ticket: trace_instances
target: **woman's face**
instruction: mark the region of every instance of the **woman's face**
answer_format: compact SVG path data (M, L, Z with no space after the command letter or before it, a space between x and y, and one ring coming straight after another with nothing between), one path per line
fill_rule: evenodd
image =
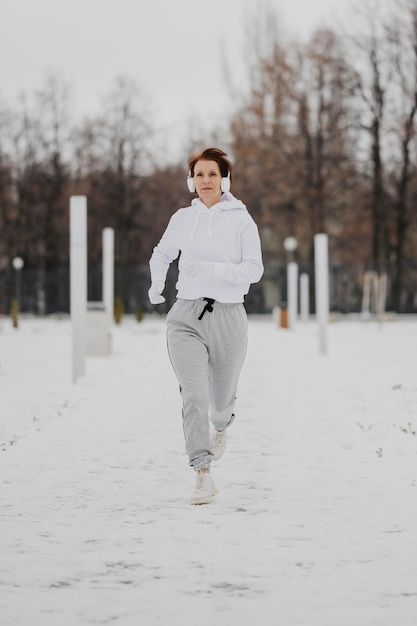
M194 179L196 191L200 199L209 207L221 200L221 174L219 166L216 161L206 160L200 160L195 164L194 171Z

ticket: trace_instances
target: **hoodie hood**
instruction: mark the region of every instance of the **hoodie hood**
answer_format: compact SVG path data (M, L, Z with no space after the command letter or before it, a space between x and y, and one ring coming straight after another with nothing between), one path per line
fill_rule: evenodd
M212 237L212 230L211 226L214 215L222 211L233 210L242 210L248 212L245 204L235 197L229 192L223 192L220 201L209 208L198 198L193 199L191 205L195 212L195 218L192 230L190 236L190 240L193 240L196 231L200 216L205 213L209 213L208 226L208 231L209 237Z

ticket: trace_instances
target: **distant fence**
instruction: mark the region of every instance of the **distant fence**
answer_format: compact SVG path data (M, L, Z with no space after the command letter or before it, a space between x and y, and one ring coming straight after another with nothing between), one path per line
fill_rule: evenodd
M22 271L19 291L20 307L22 312L37 315L57 313L68 313L70 306L69 269L43 271L25 268ZM362 304L365 268L359 265L330 266L330 310L344 314L360 312ZM245 300L246 310L251 314L270 313L274 306L286 306L286 265L265 266L265 272L261 282L252 286ZM139 309L147 313L156 309L148 302L147 293L150 281L148 266L137 268L115 268L115 296L121 299L126 313L134 313ZM14 270L2 270L0 274L0 314L9 314L11 301L16 295L16 287ZM88 278L88 301L102 301L102 277L101 270L89 269ZM167 311L175 300L177 273L174 264L170 269L165 290L166 302L157 308L162 314ZM314 294L314 273L312 267L299 265L299 274L306 273L310 276L310 300L311 312L315 311ZM415 294L408 294L400 312L405 313L417 313L417 286ZM388 279L387 310L391 310L390 293L390 282Z

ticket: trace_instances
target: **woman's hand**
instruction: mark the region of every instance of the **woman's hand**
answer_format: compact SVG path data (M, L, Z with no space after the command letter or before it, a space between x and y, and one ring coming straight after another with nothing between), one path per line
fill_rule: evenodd
M155 305L165 302L165 298L161 294L165 286L165 282L161 281L153 281L148 292L148 296L151 303Z

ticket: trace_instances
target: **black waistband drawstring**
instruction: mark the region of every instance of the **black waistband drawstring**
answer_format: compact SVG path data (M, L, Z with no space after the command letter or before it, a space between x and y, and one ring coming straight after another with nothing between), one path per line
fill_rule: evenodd
M202 299L206 301L206 304L203 310L198 318L200 320L202 319L206 311L210 312L210 314L213 310L213 305L215 301L214 299L208 298L204 298Z

